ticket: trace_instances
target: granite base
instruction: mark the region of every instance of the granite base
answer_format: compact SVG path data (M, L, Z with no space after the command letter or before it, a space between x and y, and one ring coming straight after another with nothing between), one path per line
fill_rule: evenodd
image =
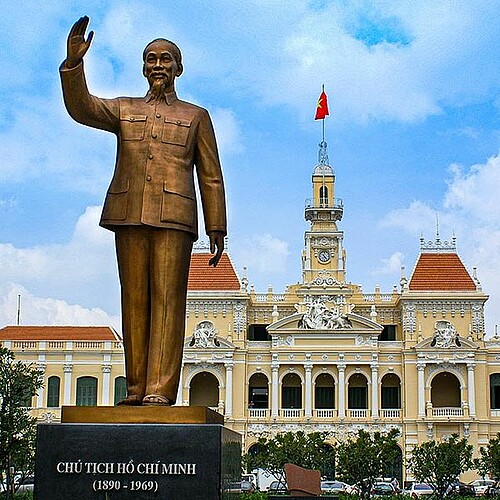
M231 483L238 482L241 476L241 435L218 424L73 424L63 423L59 424L39 424L37 435L37 449L35 471L35 499L40 500L148 500L153 499L170 500L222 500L235 498L223 490Z

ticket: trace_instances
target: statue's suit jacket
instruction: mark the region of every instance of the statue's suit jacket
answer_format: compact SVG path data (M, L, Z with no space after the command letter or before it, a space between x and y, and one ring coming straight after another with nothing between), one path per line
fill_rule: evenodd
M68 112L76 121L92 127L107 130L117 135L118 143L115 171L106 196L100 224L109 229L122 225L144 225L188 231L197 237L197 207L194 183L194 166L196 169L204 215L206 232L219 231L226 234L226 213L223 180L212 123L206 110L195 105L179 100L174 92L166 95L166 100L158 104L146 102L145 98L120 97L113 99L97 98L88 92L82 63L72 69L60 68L64 99Z

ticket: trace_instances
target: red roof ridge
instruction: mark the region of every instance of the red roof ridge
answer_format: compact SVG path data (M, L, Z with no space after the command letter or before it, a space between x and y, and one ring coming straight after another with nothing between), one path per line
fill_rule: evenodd
M421 252L415 265L409 281L409 290L414 291L477 291L478 288L476 282L472 277L464 265L459 255L456 252L450 251L448 252Z
M113 327L105 325L100 326L98 325L85 326L77 325L8 325L0 329L0 340L83 340L106 341L122 341L121 337Z
M209 266L208 262L213 255L208 252L198 252L193 253L191 259L191 265L189 270L188 283L188 291L239 291L241 287L240 279L234 267L234 265L227 252L223 253L219 262L216 267Z

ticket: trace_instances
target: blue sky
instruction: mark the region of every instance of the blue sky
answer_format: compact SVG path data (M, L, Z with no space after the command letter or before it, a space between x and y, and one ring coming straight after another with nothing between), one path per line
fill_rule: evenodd
M0 34L0 325L15 323L17 295L21 295L23 324L119 324L119 294L112 234L98 227L100 208L114 166L115 140L112 135L81 126L71 121L62 104L58 67L64 57L67 33L78 16L89 15L95 36L85 62L90 90L98 96L143 95L147 85L141 73L141 51L149 40L162 36L176 41L183 51L185 72L176 84L180 97L208 108L214 120L226 182L229 218L229 250L238 272L247 266L249 281L261 292L271 283L277 293L301 278L300 257L305 229L304 200L310 197L310 177L316 162L322 124L313 120L317 97L325 83L331 115L325 123L330 160L336 174L336 196L344 199L345 211L340 227L345 233L348 281L361 284L368 294L378 284L388 293L399 280L401 265L410 273L419 254L419 238L435 239L437 214L442 240L456 234L459 253L470 271L475 266L484 291L490 295L486 318L488 334L500 320L500 154L500 50L498 1L399 1L326 0L182 1L88 1L84 4L72 0L41 3L1 1Z

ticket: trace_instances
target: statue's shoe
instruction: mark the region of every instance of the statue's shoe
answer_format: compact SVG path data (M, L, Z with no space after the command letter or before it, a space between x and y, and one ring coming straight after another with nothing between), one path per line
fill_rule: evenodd
M139 396L135 395L131 395L118 402L117 405L122 406L138 406L142 405L142 398Z
M145 396L142 401L142 405L157 406L171 406L175 403L174 402L165 396L156 394L151 394Z

